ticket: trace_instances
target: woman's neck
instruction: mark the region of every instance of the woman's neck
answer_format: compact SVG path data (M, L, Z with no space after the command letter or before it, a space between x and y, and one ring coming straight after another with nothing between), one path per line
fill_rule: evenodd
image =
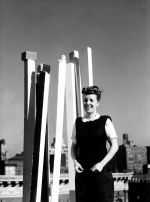
M85 114L85 118L90 119L95 118L93 117L97 116L97 112L96 111L92 113L87 113Z
M93 121L99 118L101 116L96 112L94 113L90 114L92 113L88 114L90 113L86 113L84 117L82 119L83 122Z

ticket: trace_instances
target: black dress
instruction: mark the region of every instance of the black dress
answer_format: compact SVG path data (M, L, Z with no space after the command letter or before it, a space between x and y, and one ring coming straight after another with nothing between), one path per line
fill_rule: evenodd
M105 125L107 118L108 118L112 119L108 116L100 116L99 118L93 121L84 122L83 123L82 118L77 118L76 121L76 129L77 151L77 161L80 163L84 170L82 173L76 173L75 179L76 193L76 202L113 202L114 194L114 186L113 179L109 164L106 165L101 172L94 172L90 170L95 164L99 162L104 158L107 153L106 144L107 138L105 130Z

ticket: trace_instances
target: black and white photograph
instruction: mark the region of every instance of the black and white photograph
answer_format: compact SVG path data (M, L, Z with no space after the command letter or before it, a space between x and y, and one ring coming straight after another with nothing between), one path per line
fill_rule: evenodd
M144 0L41 0L0 0L0 202L150 202L150 64L150 0Z

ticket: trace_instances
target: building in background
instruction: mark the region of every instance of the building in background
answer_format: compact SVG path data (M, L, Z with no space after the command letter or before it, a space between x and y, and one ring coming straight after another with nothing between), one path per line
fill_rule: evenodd
M16 154L14 157L10 158L9 159L5 161L5 175L23 175L23 152L19 154Z
M150 167L148 164L150 164L150 146L146 147L138 146L133 144L133 142L128 140L128 134L123 134L123 144L119 146L119 149L113 160L111 161L110 166L112 166L112 170L114 173L119 172L133 172L137 174L143 173L147 173L149 170L148 168ZM23 151L21 154L17 154L13 157L8 159L2 160L1 161L1 166L4 165L2 170L1 168L1 173L2 171L7 175L22 175L23 173ZM68 148L63 142L62 146L61 163L61 168L60 172L63 173L68 173ZM49 154L50 152L50 172L53 173L54 160L55 144L55 138L54 138L52 143L51 144Z
M129 141L128 136L128 134L123 134L123 145L120 145L119 148L118 152L115 159L115 167L117 172L130 172L139 173L143 173L144 169L143 171L144 166L147 164L147 149L146 147L134 145L133 142Z
M23 152L19 154L16 154L15 156L5 160L4 163L3 170L3 174L8 175L23 175ZM60 172L63 173L68 173L68 148L63 142L62 146L61 163L61 167ZM50 171L52 174L53 170L54 161L55 145L55 138L54 138L50 148L49 154L50 152Z

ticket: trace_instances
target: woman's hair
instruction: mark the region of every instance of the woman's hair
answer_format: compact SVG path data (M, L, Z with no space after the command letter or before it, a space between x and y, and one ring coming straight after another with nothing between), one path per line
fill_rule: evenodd
M91 86L85 87L82 89L82 94L84 95L95 94L97 96L97 100L100 101L101 97L101 95L102 91L98 88L100 87L93 85L95 86Z

